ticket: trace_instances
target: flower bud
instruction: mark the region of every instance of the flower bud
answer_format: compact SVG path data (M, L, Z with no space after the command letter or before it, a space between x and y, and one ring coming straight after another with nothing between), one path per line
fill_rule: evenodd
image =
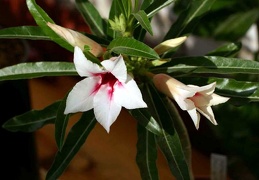
M188 37L185 36L181 37L173 39L167 40L161 43L154 48L154 49L157 53L158 54L160 55L170 50L171 49L176 47L182 44L187 38Z
M77 46L83 51L85 46L89 46L90 50L89 50L94 56L99 57L103 54L103 49L100 44L97 43L91 39L84 35L80 33L67 28L62 27L58 25L48 22L47 25L56 33L74 47Z

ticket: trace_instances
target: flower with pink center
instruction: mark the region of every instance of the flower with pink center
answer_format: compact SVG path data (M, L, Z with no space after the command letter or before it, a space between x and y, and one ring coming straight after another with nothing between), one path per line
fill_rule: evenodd
M66 103L65 114L88 111L93 108L96 119L106 130L108 133L111 126L118 116L123 106L127 109L143 108L147 107L146 103L142 100L142 95L136 83L132 77L127 74L127 70L122 56L112 58L112 59L102 61L101 63L102 67L87 60L82 51L79 47L75 47L74 56L74 63L77 71L79 75L83 77L87 77L76 84L68 95Z
M229 98L223 97L213 93L216 86L215 82L205 86L186 85L171 77L167 75L163 74L158 74L153 77L153 81L157 89L169 97L175 100L181 109L187 111L191 117L197 130L199 128L200 116L199 112L203 115L215 125L217 125L211 106L217 105L221 103L224 103L229 100Z

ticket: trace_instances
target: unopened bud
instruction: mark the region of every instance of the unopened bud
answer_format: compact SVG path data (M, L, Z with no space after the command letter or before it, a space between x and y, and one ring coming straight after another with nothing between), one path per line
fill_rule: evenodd
M182 37L181 37L173 39L167 40L161 43L154 48L154 49L157 53L158 54L160 55L182 44L187 38L186 36Z
M103 54L103 49L100 44L99 44L86 36L80 33L70 29L62 27L58 25L48 22L47 25L56 33L74 47L77 46L83 51L85 47L86 46L90 47L89 53L90 51L94 56L99 57Z

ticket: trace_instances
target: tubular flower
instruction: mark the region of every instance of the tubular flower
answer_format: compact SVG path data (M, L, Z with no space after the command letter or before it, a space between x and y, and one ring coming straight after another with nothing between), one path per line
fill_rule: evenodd
M163 74L158 74L153 77L153 81L157 89L169 97L175 100L181 109L187 111L191 117L197 130L199 128L200 116L199 112L203 115L215 125L217 125L211 106L217 105L221 103L224 103L229 100L229 98L223 97L213 93L215 89L216 84L215 82L208 85L199 87L199 86L190 85L186 85L171 77L167 75Z
M136 83L132 77L127 74L126 66L122 56L117 57L113 57L112 59L102 61L101 63L103 67L93 63L91 61L87 60L82 51L79 47L75 47L74 56L74 61L76 69L79 75L83 77L87 77L76 84L68 95L66 103L65 114L87 111L93 108L96 119L106 130L108 133L111 126L118 116L120 112L122 107L129 109L142 108L147 107L146 103L142 100L142 95Z
M99 44L91 39L80 33L67 28L62 27L58 25L48 22L47 25L56 33L74 47L77 46L82 50L84 50L84 46L86 45L90 47L90 51L94 56L99 57L103 54L103 49L100 44Z

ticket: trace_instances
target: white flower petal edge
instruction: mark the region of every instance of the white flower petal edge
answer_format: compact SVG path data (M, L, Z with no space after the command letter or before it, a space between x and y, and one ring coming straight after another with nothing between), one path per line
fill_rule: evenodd
M78 73L81 77L92 76L94 71L94 73L100 73L104 71L98 66L100 65L95 64L87 59L84 55L82 51L79 47L76 46L74 49L74 62L76 69Z
M211 106L217 105L225 102L229 100L229 98L220 96L214 93L213 93L217 84L215 82L205 86L186 85L171 77L165 74L158 74L153 77L153 82L157 89L169 97L175 100L181 109L187 111L191 117L197 130L199 128L200 116L199 112L215 125L217 125Z
M106 130L108 132L110 131L110 127L114 122L117 118L120 112L122 107L124 107L128 109L143 108L147 107L146 103L142 100L142 95L136 83L132 77L127 74L126 66L122 56L117 57L113 57L112 59L102 61L101 63L103 67L100 67L87 59L80 48L75 47L74 56L74 61L76 69L80 76L86 76L87 78L77 83L73 88L67 97L66 106L64 113L66 114L86 111L93 108L96 119Z

